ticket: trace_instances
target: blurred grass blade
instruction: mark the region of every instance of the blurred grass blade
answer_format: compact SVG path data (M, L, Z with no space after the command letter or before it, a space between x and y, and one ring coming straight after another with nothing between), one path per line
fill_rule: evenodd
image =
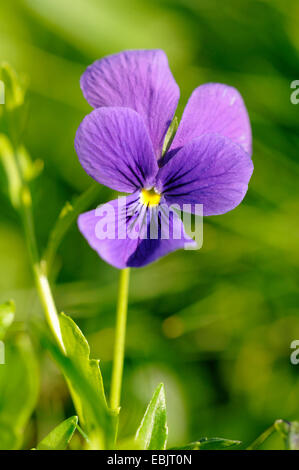
M72 224L75 222L79 214L85 210L96 200L100 193L102 187L97 183L93 183L81 196L80 195L72 206L68 201L61 211L56 223L50 235L47 247L43 258L49 271L50 271L58 248L63 238Z
M14 208L18 208L20 203L21 182L19 173L15 159L14 150L10 141L4 134L0 134L0 161L4 168L6 175L8 187L8 193L11 203Z
M123 439L119 440L117 443L117 450L143 450L143 449L140 444L140 442L135 439L135 436L130 436L130 437Z
M0 305L0 340L3 340L6 333L6 332L12 323L14 319L15 313L15 306L13 302L11 300Z
M65 450L70 441L73 435L75 430L78 423L78 416L74 416L67 419L61 423L54 429L37 445L36 450Z
M285 421L280 419L275 422L274 426L275 428L283 438L287 450L299 450L299 422L296 421L290 422Z
M43 168L43 162L38 159L33 161L25 147L21 146L14 150L11 142L4 134L0 134L0 162L1 162L6 174L8 189L8 193L12 206L17 209L20 204L20 193L22 184L21 175L27 183L39 176Z
M152 398L149 404L139 427L136 433L135 439L142 450L162 450L166 449L167 439L168 435L165 394L164 385L161 383L156 389Z
M22 175L25 181L29 182L33 180L38 177L44 168L44 164L42 160L38 159L33 161L29 153L25 147L23 145L18 149L17 156Z
M19 145L21 137L23 133L25 124L27 117L27 109L25 101L25 97L27 88L27 84L24 77L19 77L11 66L6 63L2 63L0 67L0 79L4 86L4 104L0 106L0 127L12 140L15 147Z
M38 397L39 383L39 374L37 362L28 336L22 333L13 338L13 341L5 341L6 365L0 367L0 450L6 450L8 449L13 450L21 447L25 427L34 409Z
M24 79L18 77L14 69L7 63L2 63L0 69L0 80L2 80L5 86L5 106L6 110L11 111L23 105L26 91L26 83Z
M194 442L188 444L184 446L172 448L172 450L220 450L231 449L240 445L241 445L241 441L232 440L220 438L202 438L198 441Z

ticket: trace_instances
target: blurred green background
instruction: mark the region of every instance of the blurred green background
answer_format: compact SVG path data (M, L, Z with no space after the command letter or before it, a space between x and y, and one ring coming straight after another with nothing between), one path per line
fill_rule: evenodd
M41 251L45 248L49 232L66 200L71 201L90 185L91 181L79 164L73 146L75 132L84 115L91 110L80 92L79 78L88 64L105 55L132 48L162 48L167 53L172 71L182 92L178 112L179 117L190 94L196 86L209 81L223 82L238 87L247 105L253 128L253 157L255 169L245 201L235 210L225 215L204 219L204 246L199 252L181 250L152 265L132 272L120 433L124 438L134 432L156 385L161 381L165 382L168 406L169 445L177 445L206 436L218 436L250 442L277 418L299 419L299 367L290 364L290 342L299 338L299 220L298 216L299 198L299 138L298 129L299 107L290 103L290 82L299 78L299 5L298 1L270 0L235 0L228 2L212 0L12 0L0 4L0 60L7 61L28 77L30 106L25 141L32 157L44 160L45 169L32 188L38 239ZM58 307L73 317L86 335L91 345L92 357L100 358L106 389L109 390L118 272L98 258L73 225L60 248L56 262L57 281L54 290ZM17 324L25 328L34 316L43 316L33 284L21 225L8 200L4 183L0 180L0 302L14 298L17 308ZM63 379L47 353L40 351L36 345L41 381L38 401L32 416L20 424L25 428L23 448L31 446L74 410ZM16 367L17 347L12 341L8 354L6 368ZM104 187L97 203L109 200L112 194ZM274 437L264 446L272 449L281 446L281 442ZM5 401L0 393L0 417ZM21 383L17 404L23 399ZM24 374L30 376L34 373L30 367Z

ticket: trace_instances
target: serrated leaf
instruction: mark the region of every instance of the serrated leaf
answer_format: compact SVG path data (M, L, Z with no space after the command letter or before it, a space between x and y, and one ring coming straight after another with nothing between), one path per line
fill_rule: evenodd
M14 319L15 313L15 306L13 302L12 301L8 301L3 304L0 305L0 340L3 340L6 333L6 332L12 323Z
M168 433L167 420L165 394L164 385L161 383L156 389L149 404L139 427L136 433L135 439L137 442L139 447L144 450L162 450L166 449Z
M98 412L102 415L99 421L90 402L90 397L83 392L78 393L78 385L75 380L66 373L66 376L69 382L73 399L80 421L89 435L90 440L99 441L103 438L103 433L108 435L110 439L113 428L114 418L109 411L105 396L103 382L98 360L90 359L90 349L87 341L80 329L72 319L64 314L60 314L60 320L61 332L67 356L76 366L84 378L84 381L88 383L97 402ZM99 433L99 439L96 437Z
M240 445L241 441L232 440L220 438L202 438L197 441L188 444L184 446L178 447L173 448L173 450L224 450L228 448L236 447Z
M296 421L290 422L281 419L276 421L274 425L275 429L279 432L283 439L285 443L286 449L291 450L299 450L299 422Z
M74 416L67 419L61 423L54 429L37 445L36 450L65 450L70 441L77 426L78 422L78 416Z
M89 381L99 394L101 399L107 408L108 408L105 395L102 376L99 364L99 360L94 359L90 359L90 348L88 342L80 329L70 317L62 313L60 316L60 321L61 331L66 352L68 357L75 361L78 366Z
M111 449L114 443L115 423L115 416L108 409L97 389L89 381L78 365L77 362L64 354L48 333L42 330L36 324L36 330L39 335L41 343L51 354L69 383L71 389L78 398L79 402L82 406L81 410L83 411L88 431L89 449Z

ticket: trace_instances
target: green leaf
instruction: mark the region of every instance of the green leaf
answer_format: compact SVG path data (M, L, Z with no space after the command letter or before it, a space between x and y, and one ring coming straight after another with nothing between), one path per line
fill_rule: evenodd
M174 117L174 118L169 127L165 137L163 145L162 154L163 155L168 151L171 145L177 131L179 123L177 117Z
M87 379L76 362L72 360L64 354L53 340L48 333L39 330L40 340L44 348L48 349L59 366L62 372L65 376L73 392L78 398L79 402L82 406L89 434L88 437L91 449L100 449L111 448L114 442L115 422L114 417L103 403L98 392Z
M33 411L38 397L39 383L39 374L37 362L28 336L23 333L19 333L9 340L5 342L5 365L0 365L0 450L13 450L21 447L24 429Z
M79 328L71 318L63 314L60 317L61 331L66 352L67 357L62 354L52 343L47 340L47 345L60 366L68 381L75 406L81 423L87 433L92 446L96 448L102 448L106 446L111 446L114 439L115 425L115 418L108 408L104 392L103 383L98 360L89 359L90 349L87 341Z
M78 416L74 416L67 419L61 423L53 430L37 445L36 450L65 450L70 441L77 426L78 422Z
M12 301L8 301L1 305L0 306L0 340L3 340L6 333L6 332L12 323L14 319L15 313L15 306L13 302Z
M162 450L166 449L168 431L167 424L166 405L164 385L161 383L156 389L149 404L139 427L136 433L135 439L142 450Z
M91 385L92 385L99 395L101 401L108 410L104 389L103 382L98 359L90 359L90 348L88 343L81 330L71 318L63 313L60 316L60 323L63 340L67 355L71 359L75 362Z
M224 450L228 448L236 447L240 445L242 441L231 440L220 438L205 438L198 439L198 441L190 443L184 446L172 448L172 450Z
M274 424L275 429L277 430L282 437L285 443L286 449L291 450L299 450L299 422L296 421L290 422L284 420L278 419Z

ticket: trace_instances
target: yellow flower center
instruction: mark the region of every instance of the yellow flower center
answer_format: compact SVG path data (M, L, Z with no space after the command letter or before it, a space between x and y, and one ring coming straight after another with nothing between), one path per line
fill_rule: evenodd
M149 190L144 189L143 188L141 192L140 199L141 203L145 205L150 207L155 206L159 204L161 198L161 194L157 193L153 188Z

